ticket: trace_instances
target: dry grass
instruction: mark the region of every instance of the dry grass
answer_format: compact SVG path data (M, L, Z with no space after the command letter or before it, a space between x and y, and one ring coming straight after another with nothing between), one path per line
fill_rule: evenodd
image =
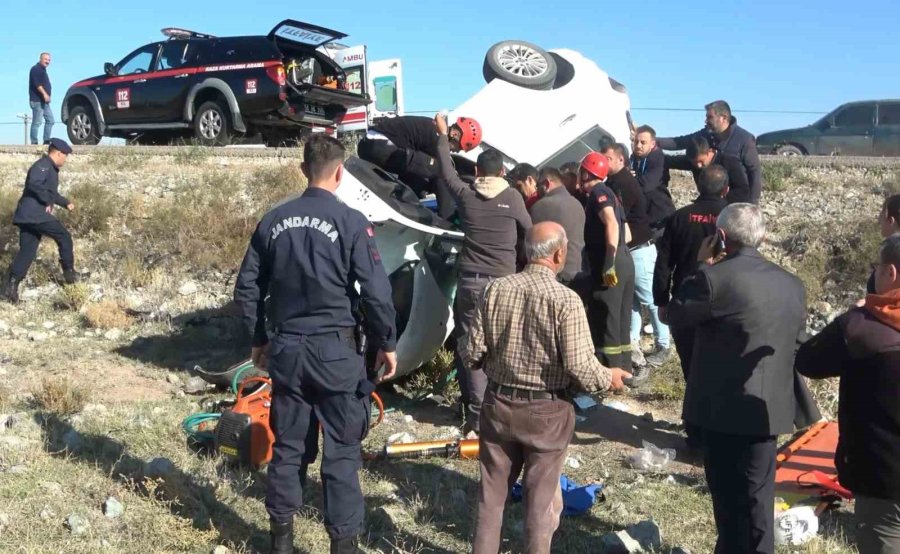
M63 286L57 295L54 303L57 308L76 312L81 310L88 302L90 295L90 291L88 287L84 282Z
M3 383L0 383L0 412L5 412L13 406L15 401L11 388L7 385Z
M0 228L0 262L4 268L10 264L15 251L18 249L18 228L10 224L17 205L20 193L11 188L0 189Z
M82 386L62 377L47 377L42 380L40 387L33 391L34 402L41 411L59 416L71 415L82 411L88 399L87 390Z
M177 197L133 199L128 203L124 216L129 231L128 236L106 242L102 247L119 269L116 273L132 286L145 286L159 277L155 270L158 266L166 272L178 271L231 270L238 266L246 250L249 239L260 217L277 202L304 189L306 185L295 162L259 169L244 180L240 174L217 169L204 170L199 179L177 191Z
M67 191L66 195L75 205L75 209L71 212L63 210L59 211L60 218L72 234L78 238L93 232L103 233L108 231L112 220L119 210L119 201L109 188L93 182L83 182L74 185Z
M146 163L148 158L145 154L130 148L120 148L101 148L93 150L89 155L89 161L93 166L106 169L111 169L117 172L125 172L138 170Z
M84 319L89 327L97 329L122 329L127 328L132 325L134 321L132 317L128 315L116 301L112 300L102 300L102 301L88 304L84 311Z
M173 156L173 160L176 164L183 165L193 165L206 162L213 154L215 149L201 145L192 140L188 141L183 139L175 142L186 146L178 150Z
M134 287L145 287L153 284L157 282L161 279L163 272L161 268L148 264L142 256L136 252L128 252L122 261L119 274L124 281L126 285Z

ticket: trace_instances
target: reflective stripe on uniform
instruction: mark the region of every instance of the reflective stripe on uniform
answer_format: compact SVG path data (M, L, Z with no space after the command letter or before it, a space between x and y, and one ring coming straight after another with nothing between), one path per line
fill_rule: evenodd
M616 355L631 352L631 344L626 345L614 346L603 347L600 349L603 354L610 355Z

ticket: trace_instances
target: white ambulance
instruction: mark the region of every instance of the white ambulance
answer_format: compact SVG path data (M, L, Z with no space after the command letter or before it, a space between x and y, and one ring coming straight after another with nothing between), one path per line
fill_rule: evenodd
M372 102L368 105L349 109L336 130L339 136L356 135L364 135L368 127L375 118L400 116L404 114L404 103L401 59L395 59L368 61L366 49L364 45L350 47L339 44L330 44L323 47L326 52L345 72L348 89L361 95L367 94Z

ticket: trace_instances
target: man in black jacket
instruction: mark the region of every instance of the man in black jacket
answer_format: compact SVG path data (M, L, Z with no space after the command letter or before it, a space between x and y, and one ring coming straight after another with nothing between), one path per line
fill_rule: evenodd
M697 256L703 241L715 234L718 215L728 205L724 198L728 191L728 176L722 166L711 166L700 171L696 181L699 197L691 204L678 210L668 219L664 233L657 243L657 255L653 278L653 297L662 319L666 320L666 309L673 295L677 294L685 280L699 269L700 265ZM686 381L693 348L693 329L682 330L672 329L673 338Z
M20 248L6 277L0 297L12 303L18 302L18 285L25 277L36 255L42 236L48 236L57 243L64 279L67 284L75 283L79 278L74 268L73 242L70 234L54 215L55 206L63 207L70 211L74 209L74 204L58 193L58 173L73 149L63 140L54 138L50 140L47 154L32 165L28 172L23 192L13 217L13 223L20 229Z
M395 174L420 196L433 191L438 203L438 214L445 219L453 215L456 208L449 191L441 180L436 160L438 155L438 136L432 119L420 116L403 116L378 119L358 145L357 152L359 157ZM448 141L452 152L473 150L481 141L481 126L472 118L459 118L448 130Z
M668 187L670 177L668 169L665 164L665 157L661 149L657 146L655 129L647 125L636 128L634 153L631 157L631 170L641 187L647 202L647 217L649 225L654 231L655 237L662 233L666 218L674 212L675 208Z
M722 166L727 172L729 190L726 197L727 203L750 202L750 187L743 166L737 158L723 154L703 136L695 136L690 140L685 156L666 156L666 162L669 168L688 171L692 172L695 182L697 183L701 172L704 168L714 165Z
M703 136L721 152L727 155L738 158L743 165L750 187L749 203L759 204L762 185L761 176L761 167L755 137L750 133L737 125L737 119L733 117L728 103L722 100L717 100L705 106L706 112L706 127L692 134L671 138L659 138L656 143L664 150L683 150L687 148L691 138L697 135Z
M900 370L900 237L894 236L885 240L875 267L875 293L867 295L864 306L852 309L835 320L801 347L796 358L796 368L802 374L815 379L840 377L839 416L839 439L835 460L840 483L854 493L856 518L858 523L856 535L860 554L882 554L900 552L900 381L897 377Z
M521 194L511 187L503 177L504 171L502 155L494 150L486 150L479 155L476 166L477 178L472 186L461 180L454 168L450 154L450 129L444 116L438 113L433 123L439 136L438 145L438 165L440 173L459 209L459 216L465 237L458 264L459 272L454 309L454 314L459 350L464 346L471 321L486 286L496 278L514 274L525 234L531 226L531 219L527 211ZM483 370L465 368L458 353L456 363L463 404L466 408L466 430L478 433L481 406L487 384L487 378Z
M704 241L697 256L704 266L683 284L667 308L670 324L676 328L695 328L695 341L684 403L684 421L703 430L706 478L712 498L718 536L715 554L774 553L774 484L777 435L794 432L794 354L799 337L805 330L806 308L804 285L798 278L763 258L758 249L766 233L762 210L751 204L732 204L719 213L716 234ZM716 251L719 240L724 241L724 258Z

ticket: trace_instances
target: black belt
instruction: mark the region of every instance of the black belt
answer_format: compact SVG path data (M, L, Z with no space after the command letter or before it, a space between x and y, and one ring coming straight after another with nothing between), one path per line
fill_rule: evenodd
M459 271L459 277L462 277L476 279L496 279L497 277L492 275L488 275L483 273L464 271Z
M488 388L497 395L506 397L515 400L555 400L559 399L564 400L568 398L568 394L565 390L549 391L538 391L522 389L506 386L491 382Z
M647 247L651 246L655 243L655 239L650 239L650 240L635 246L629 248L629 251L633 251Z
M355 328L353 327L342 328L335 331L331 331L322 333L305 333L299 332L280 326L276 326L273 330L275 334L297 336L324 336L333 333L337 333L339 337L344 340L356 340Z

